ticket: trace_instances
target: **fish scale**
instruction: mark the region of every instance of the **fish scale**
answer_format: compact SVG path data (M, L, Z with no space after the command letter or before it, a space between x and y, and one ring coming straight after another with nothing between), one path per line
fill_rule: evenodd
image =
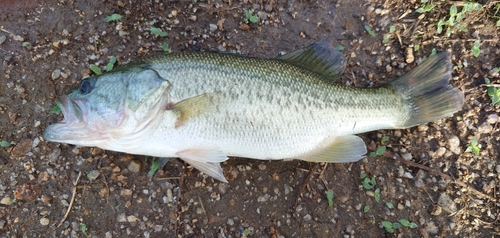
M299 159L315 162L354 162L366 155L366 147L362 139L354 135L372 130L404 128L437 120L451 115L463 106L464 96L461 91L448 84L452 73L449 53L441 53L429 58L409 73L382 87L364 89L345 86L334 83L344 69L345 61L341 53L325 42L318 42L312 45L276 59L259 59L230 54L208 52L176 53L157 56L130 63L105 74L84 79L80 89L57 100L66 119L61 122L50 126L44 132L45 139L49 141L89 146L135 154L163 157L178 157L202 171L222 181L226 181L219 163L231 156L259 159Z

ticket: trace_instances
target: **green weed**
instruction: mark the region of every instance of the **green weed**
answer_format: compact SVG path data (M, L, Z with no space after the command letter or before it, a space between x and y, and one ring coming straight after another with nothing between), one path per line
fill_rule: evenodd
M458 9L456 5L452 5L450 8L449 15L448 19L442 19L438 21L436 25L438 34L442 33L444 27L446 27L446 37L450 37L452 33L452 29L456 28L464 32L468 31L466 27L460 24L465 18L468 13L472 11L479 10L482 6L481 4L477 3L467 2L464 7L462 7L461 11L458 11Z
M473 137L469 143L469 145L466 150L465 152L473 152L476 156L479 155L480 151L480 148L478 146L478 139L475 137Z
M120 19L123 17L119 14L115 14L117 13L113 14L109 16L108 15L105 19L105 22L109 22L121 20Z
M366 25L364 25L365 30L369 33L372 37L375 36L375 32L372 30L370 26Z
M4 140L0 141L0 147L5 147L3 148L8 147L10 146L10 143Z
M150 30L153 35L160 37L166 37L168 35L167 32L165 32L158 28L154 27L150 27Z
M257 16L253 15L253 10L246 10L244 11L245 15L244 19L245 23L251 22L252 23L258 23L259 19Z
M417 13L422 13L427 12L432 10L435 6L434 4L426 4L430 1L428 0L421 0L421 4L422 3L421 7L416 10Z
M491 85L490 80L487 78L485 78L485 83L488 87L487 92L492 102L491 105L500 105L500 91L499 87L494 87L496 86Z

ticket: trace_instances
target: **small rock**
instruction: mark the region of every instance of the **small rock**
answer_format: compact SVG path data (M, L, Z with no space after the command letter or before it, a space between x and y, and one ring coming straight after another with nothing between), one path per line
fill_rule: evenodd
M43 194L42 196L41 194L41 201L46 204L50 204L52 200L52 196Z
M6 222L5 220L0 220L0 230L3 230L5 226Z
M58 69L57 69L53 71L51 75L52 80L55 80L59 78L61 74L61 71Z
M227 220L227 224L230 226L233 226L234 224L234 220L230 218Z
M228 183L220 183L218 187L219 191L221 194L225 194L227 191L229 186Z
M193 15L189 18L191 21L195 21L193 22L197 21L197 16L195 15Z
M45 226L49 225L50 221L48 218L41 218L40 220L40 224L44 226Z
M213 24L209 24L210 33L211 32L213 32L217 30L218 29L217 25Z
M4 35L0 35L0 45L4 43L6 40L6 36Z
M13 38L13 40L21 42L22 41L24 41L24 38L18 35L14 35Z
M138 160L133 160L129 163L128 167L129 171L137 173L138 172L141 170L142 163Z
M118 215L117 220L119 222L123 222L127 221L127 219L125 213L122 213Z
M9 195L7 195L0 200L0 204L5 205L10 205L12 200L11 199Z
M129 189L123 189L120 191L120 195L123 196L130 196L132 195L132 191Z
M408 161L412 159L412 154L410 153L405 153L401 155L402 158Z
M478 127L478 132L481 133L489 133L491 132L493 128L491 124L487 122L484 122L483 124Z
M458 154L461 152L459 147L460 145L460 141L458 137L454 135L449 138L448 137L447 143L448 149L453 152L453 153Z
M414 62L413 47L407 47L405 51L406 53L406 63L408 63L409 64Z
M17 187L16 188L14 192L14 196L16 200L25 201L29 201L33 200L37 197L39 190L40 189L30 183L26 183Z
M239 30L240 29L244 31L246 31L250 30L250 26L247 24L242 24L239 26Z
M498 122L499 120L499 116L496 114L491 114L487 116L486 122L487 122L491 124L494 124Z
M303 218L304 221L307 222L308 222L312 220L312 218L310 214L306 214Z
M39 183L44 182L46 182L50 180L50 176L48 172L44 171L40 173L38 177L38 181Z
M440 198L439 196L437 204L443 208L446 211L450 213L455 213L457 210L456 204L453 201L446 193L441 193Z
M434 157L437 158L442 157L446 152L446 148L442 147L438 148L435 152Z
M138 218L133 215L129 215L131 216L127 216L127 221L131 223L137 222Z
M23 139L14 147L11 154L12 156L17 158L18 157L24 156L26 154L31 150L32 146L32 140L30 139Z

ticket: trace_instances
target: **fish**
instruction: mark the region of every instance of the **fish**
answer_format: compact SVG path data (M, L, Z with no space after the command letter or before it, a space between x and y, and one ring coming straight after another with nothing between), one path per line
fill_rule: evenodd
M326 41L318 41L306 47L272 59L263 59L227 53L207 52L185 52L164 54L133 61L106 73L85 78L74 92L55 99L64 116L62 121L48 126L42 134L46 141L98 148L132 154L166 158L179 158L204 173L223 182L227 182L220 164L230 157L239 157L263 160L283 160L295 159L313 162L344 163L355 162L365 157L367 151L365 143L357 134L384 129L401 129L431 122L451 116L464 106L464 93L450 84L452 65L449 52L442 52L431 56L406 74L387 84L370 88L357 88L335 83L346 68L346 60L340 51Z

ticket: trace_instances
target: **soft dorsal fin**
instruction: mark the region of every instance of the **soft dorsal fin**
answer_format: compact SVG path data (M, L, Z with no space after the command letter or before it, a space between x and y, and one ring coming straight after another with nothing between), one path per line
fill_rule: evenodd
M328 43L324 41L317 41L311 45L301 49L292 52L283 56L278 57L277 59L281 60L293 65L316 73L324 77L329 82L335 82L344 71L346 64L346 62L341 52L334 48Z

